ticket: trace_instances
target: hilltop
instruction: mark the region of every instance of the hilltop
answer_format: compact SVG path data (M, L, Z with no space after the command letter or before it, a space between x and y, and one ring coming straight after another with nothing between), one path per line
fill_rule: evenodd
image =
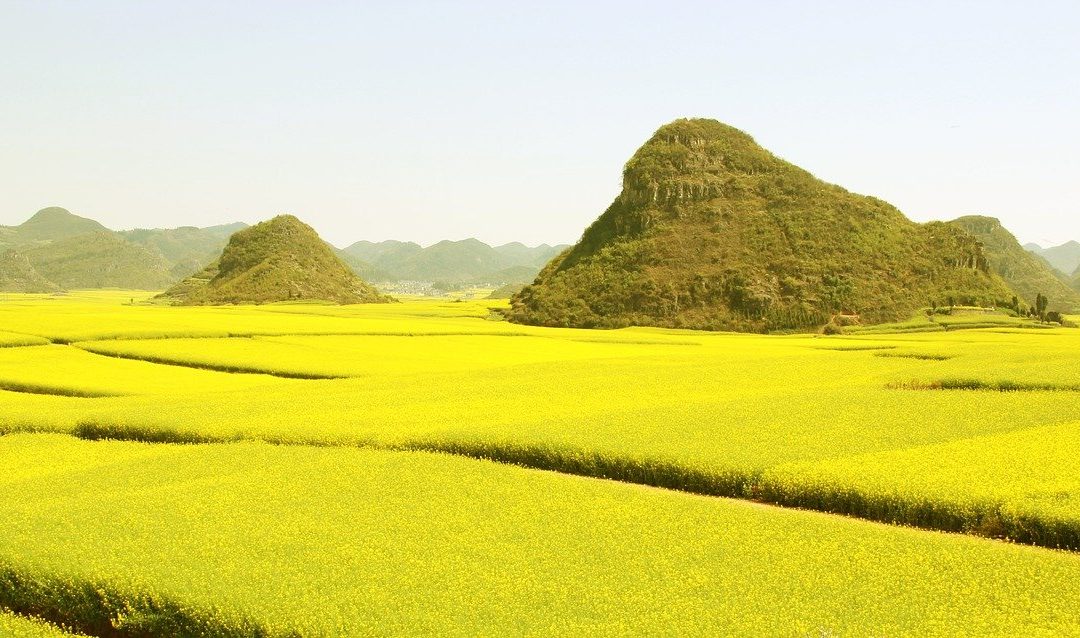
M391 301L356 275L308 225L291 215L282 215L232 234L218 259L205 269L182 281L158 297L178 303L192 305L263 303L296 300L315 300L340 303L366 303Z
M509 317L516 322L553 326L610 327L637 325L752 331L808 329L825 324L834 313L857 313L867 323L907 319L921 307L934 303L992 304L1011 299L1012 291L991 270L979 242L958 228L941 222L917 225L888 203L823 182L806 171L770 154L744 132L711 119L681 119L660 128L634 155L624 168L622 192L574 246L546 265L535 282L514 297Z
M0 235L0 241L4 245L15 247L40 242L53 241L90 233L111 231L97 221L72 214L68 210L57 207L49 207L40 210L20 225L12 227L1 227L6 231Z
M1015 237L995 218L971 215L959 218L950 222L976 237L983 246L992 271L999 275L1027 305L1034 305L1037 294L1042 294L1048 298L1050 310L1069 312L1080 307L1080 295L1071 287L1069 278L1055 271L1046 260L1024 249Z

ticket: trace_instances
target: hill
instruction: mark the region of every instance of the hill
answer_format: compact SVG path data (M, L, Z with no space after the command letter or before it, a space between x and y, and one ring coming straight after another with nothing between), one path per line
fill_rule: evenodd
M622 193L584 233L580 241L548 264L534 283L514 297L509 317L516 322L553 326L606 327L640 325L749 331L808 329L826 323L834 312L858 313L868 323L902 320L930 303L993 304L1011 298L1013 292L991 271L978 241L958 228L943 223L915 224L889 203L829 184L761 148L748 134L714 120L682 119L661 127L624 166Z
M512 242L495 247L493 249L514 265L532 265L541 268L562 251L569 247L568 245L551 246L545 243L535 247L530 247L518 242Z
M312 228L291 215L282 215L233 234L218 259L202 271L180 282L158 297L189 305L260 303L296 300L315 300L342 303L366 303L391 301L361 279L340 259Z
M131 242L143 246L160 255L169 263L170 271L176 279L189 275L204 267L216 258L224 247L230 235L248 226L244 222L203 228L185 226L172 229L136 229L125 231L119 231L119 235Z
M999 275L1028 305L1034 305L1037 294L1043 294L1049 299L1049 310L1070 312L1080 307L1080 294L1071 288L1069 278L1057 272L1042 258L1027 251L997 219L983 216L965 216L950 222L976 237L983 246L992 271Z
M394 266L392 270L399 278L410 280L424 280L467 281L509 267L511 264L490 246L478 240L471 238L459 241L444 240L415 253Z
M1037 244L1031 243L1024 245L1025 249L1043 258L1055 269L1065 275L1069 275L1080 268L1080 242L1070 241L1060 245L1048 248L1043 248Z
M412 242L405 242L394 240L388 240L380 242L372 242L361 240L345 248L344 252L384 269L388 269L402 262L411 256L424 250L419 244Z
M379 281L413 281L498 284L527 282L533 280L542 266L567 246L551 246L544 244L532 248L517 241L495 247L473 238L457 241L442 241L427 247L414 243L391 240L380 242L359 241L345 248L345 253L370 263L379 275L370 278Z
M16 227L3 227L5 232L0 233L0 242L9 246L18 246L40 242L58 240L93 232L110 232L107 228L96 221L75 215L65 209L57 207L49 207L39 211L26 221Z
M39 293L46 293L58 290L58 286L38 273L24 254L16 250L8 250L0 254L0 292Z
M353 271L357 276L366 281L389 281L394 278L387 272L363 259L331 245L327 244L331 251Z
M176 280L170 273L168 265L160 256L127 241L110 231L99 231L52 241L20 249L28 261L41 276L63 289L86 289L111 287L150 290L161 290Z

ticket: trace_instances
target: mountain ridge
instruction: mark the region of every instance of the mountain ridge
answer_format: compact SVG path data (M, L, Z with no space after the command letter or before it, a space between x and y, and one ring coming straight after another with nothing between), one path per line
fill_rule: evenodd
M385 279L373 279L377 281L434 281L464 283L486 283L498 285L531 281L545 264L566 246L551 246L547 244L528 246L520 242L515 242L494 246L472 237L460 240L443 240L426 247L414 242L387 240L382 242L358 241L342 250L347 253L365 260L383 272Z
M1071 275L1080 268L1080 242L1071 240L1059 245L1046 248L1034 243L1025 244L1024 248L1046 260L1054 269L1067 276Z

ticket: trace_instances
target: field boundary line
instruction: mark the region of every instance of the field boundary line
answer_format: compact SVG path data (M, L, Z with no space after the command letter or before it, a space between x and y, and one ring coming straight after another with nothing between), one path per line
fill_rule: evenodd
M769 481L767 468L744 470L705 470L664 459L634 459L582 449L577 450L532 444L492 443L416 439L399 443L385 444L370 440L345 443L328 443L256 437L266 443L289 446L348 447L379 450L441 453L567 475L614 481L705 496L737 499L780 508L819 512L885 524L1006 541L1050 549L1080 552L1080 527L1067 521L1009 514L1004 503L988 501L962 515L946 513L948 503L929 503L911 499L884 510L876 505L870 495L854 490L840 490L834 495L816 495L812 498L788 494ZM174 429L136 429L122 426L83 422L69 433L84 440L126 440L153 443L208 444L233 443L251 439L243 436L217 437Z

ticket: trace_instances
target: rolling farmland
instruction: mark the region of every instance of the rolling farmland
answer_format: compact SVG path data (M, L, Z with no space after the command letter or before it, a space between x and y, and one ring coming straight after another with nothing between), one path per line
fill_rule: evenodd
M283 305L191 308L130 304L138 293L108 292L55 297L7 296L0 310L0 456L0 507L11 514L0 526L0 606L55 621L94 635L201 632L205 635L328 635L372 632L474 634L482 627L513 627L513 633L612 634L679 626L687 633L1069 634L1078 632L1080 566L1080 401L1080 330L1031 328L994 316L925 330L898 329L836 337L742 335L642 328L602 331L517 326L496 320L501 301L442 302L418 300L374 306ZM627 619L613 610L639 610Z

